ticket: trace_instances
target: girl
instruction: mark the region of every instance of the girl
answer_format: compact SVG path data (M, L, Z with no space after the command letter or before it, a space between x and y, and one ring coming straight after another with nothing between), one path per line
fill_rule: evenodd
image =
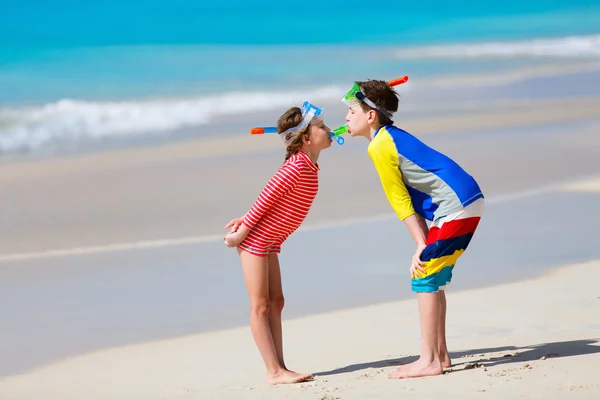
M272 385L302 382L312 379L312 375L294 372L286 367L283 355L282 324L281 316L284 303L278 254L282 244L303 222L318 191L318 158L321 151L331 146L329 130L320 117L320 109L305 103L303 109L293 107L283 114L278 121L277 130L287 146L285 162L267 184L250 210L244 217L232 220L224 228L232 228L223 240L228 247L237 247L242 266L244 278L250 301L250 325L252 334L267 369L267 382Z

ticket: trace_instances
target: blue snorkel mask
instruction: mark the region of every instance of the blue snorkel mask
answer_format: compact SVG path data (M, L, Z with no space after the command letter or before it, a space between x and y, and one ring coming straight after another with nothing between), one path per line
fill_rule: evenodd
M301 113L303 118L300 124L295 127L290 128L280 134L281 137L286 145L287 146L294 140L296 136L295 134L303 130L308 127L311 122L316 119L321 119L322 112L322 108L317 107L306 101L303 104Z
M288 129L280 134L280 136L287 147L296 137L296 134L309 126L311 122L322 118L323 109L312 104L306 101L303 104L301 111L303 119L299 125ZM277 134L277 127L260 127L258 128L252 128L250 132L252 134ZM344 139L340 136L336 136L333 132L329 132L331 138L341 145L344 143Z

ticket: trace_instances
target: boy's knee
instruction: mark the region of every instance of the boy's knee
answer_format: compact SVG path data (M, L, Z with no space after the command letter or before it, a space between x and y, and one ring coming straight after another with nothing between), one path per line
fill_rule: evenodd
M271 310L280 312L284 307L285 303L284 295L280 295L275 297L271 299L270 304L270 306Z

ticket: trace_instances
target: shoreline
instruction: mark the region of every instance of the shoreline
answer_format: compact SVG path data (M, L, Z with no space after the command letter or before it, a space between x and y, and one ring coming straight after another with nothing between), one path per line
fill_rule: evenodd
M25 158L0 162L0 181L13 181L22 178L37 179L67 172L80 174L92 170L111 168L133 167L156 162L168 162L174 160L197 159L208 159L273 151L282 147L276 135L261 137L240 134L221 138L215 137L182 139L155 144L141 144L131 146L63 155ZM484 132L506 129L527 128L538 125L543 127L558 123L579 123L582 119L593 121L600 118L600 96L576 96L571 98L542 100L525 100L513 102L501 101L493 111L478 112L478 109L489 109L488 103L476 108L469 108L461 113L423 118L403 117L400 111L398 125L418 136L436 136L460 133L475 133L480 130ZM339 149L353 145L352 141L358 139L347 136L346 144Z
M590 73L593 81L600 81L600 61L592 59L574 60L562 60L548 59L517 67L504 68L499 71L474 73L454 73L412 78L406 86L399 89L401 100L398 118L410 122L456 114L460 116L484 110L498 110L506 111L512 108L531 107L532 101L550 107L552 102L571 102L578 99L598 100L597 94L581 87L581 82L590 79ZM57 142L55 149L51 146L36 150L7 152L0 155L0 167L13 164L93 155L116 151L169 146L206 140L211 141L223 136L225 140L234 140L245 136L250 126L261 126L274 119L287 107L282 105L278 110L267 110L249 111L232 115L214 115L210 124L164 132L154 132L143 135L107 136L97 139L85 139L80 142ZM332 127L343 123L345 109L340 102L334 99L317 101L327 109L328 122ZM536 92L544 93L542 97L535 97ZM317 87L304 89L317 91ZM575 83L565 84L565 79Z

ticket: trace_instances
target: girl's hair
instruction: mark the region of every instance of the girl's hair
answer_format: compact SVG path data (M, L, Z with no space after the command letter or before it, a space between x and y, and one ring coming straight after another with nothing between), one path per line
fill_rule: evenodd
M280 117L277 123L278 135L290 128L298 126L303 120L301 109L297 107L292 107ZM290 157L298 152L304 143L303 138L309 135L310 123L307 127L297 132L290 133L286 134L286 141L294 137L293 139L286 148L286 155L285 160L288 160Z

